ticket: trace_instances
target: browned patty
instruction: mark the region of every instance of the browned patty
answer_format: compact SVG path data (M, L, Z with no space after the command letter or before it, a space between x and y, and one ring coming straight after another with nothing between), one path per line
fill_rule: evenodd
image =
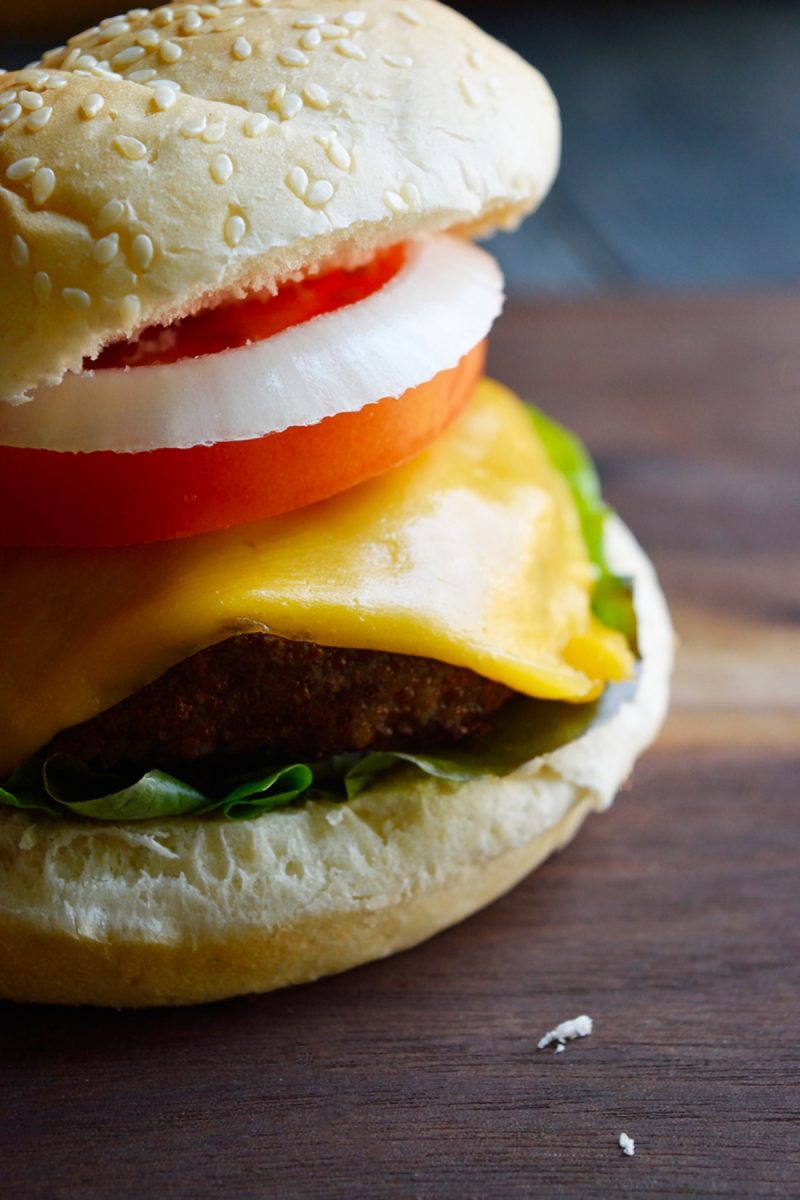
M117 706L86 722L58 734L47 750L68 753L93 766L106 768L124 764L155 766L222 755L227 759L285 762L289 760L318 761L338 753L376 749L428 748L482 731L486 718L512 695L508 688L471 672L426 658L371 651L332 648L260 634L238 635L193 655Z

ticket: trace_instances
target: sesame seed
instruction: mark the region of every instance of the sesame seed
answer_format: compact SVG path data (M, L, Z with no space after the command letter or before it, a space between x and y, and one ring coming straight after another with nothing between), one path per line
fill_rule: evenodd
M246 119L243 126L244 133L247 137L256 138L264 134L267 130L271 123L269 119L265 114L257 113L252 113Z
M478 69L484 65L484 56L482 52L476 49L471 49L468 55L468 62L471 67Z
M242 16L223 16L217 23L215 27L215 32L228 32L244 24L245 18Z
M157 76L157 71L152 68L143 68L130 73L127 77L128 81L141 84L147 84Z
M83 54L75 61L73 69L78 73L91 70L98 65L98 61L95 56L88 54Z
M335 190L332 184L327 180L321 179L312 183L306 192L304 198L306 203L311 207L322 207L330 201L334 194Z
M138 61L146 55L145 47L133 45L125 48L113 56L111 60L112 66L117 67L122 67L130 65Z
M283 99L280 104L280 112L283 119L289 120L296 116L304 107L302 97L295 93L289 92Z
M293 28L298 29L306 29L323 25L326 23L325 17L317 14L310 14L297 18L293 23Z
M226 131L226 126L224 122L217 122L206 126L200 135L204 143L209 144L214 144L219 142L224 138Z
M39 304L44 306L49 303L52 292L52 284L49 273L42 271L36 273L33 283L33 288L35 297Z
M271 108L278 108L286 94L287 88L286 84L280 84L273 88L270 94L269 104Z
M144 270L148 269L153 260L155 252L153 241L147 234L139 234L134 238L131 249L131 254L136 265L140 270Z
M182 135L187 138L199 137L203 133L206 128L207 120L205 116L189 118L182 126L180 131Z
M6 175L8 179L15 182L24 180L32 176L39 166L40 162L39 158L30 156L17 160L7 168Z
M216 0L218 8L223 9L232 8L241 6L243 0Z
M366 12L359 10L352 10L347 12L338 18L339 22L352 28L360 28L364 23L366 19Z
M348 38L336 42L336 51L341 55L350 59L364 61L367 56L364 50L356 43Z
M410 24L417 26L422 25L423 22L421 17L412 9L406 6L397 10L399 16Z
M398 192L387 190L384 194L384 201L387 207L394 213L399 214L403 214L407 212L409 207L405 199Z
M71 70L74 65L81 56L81 51L77 48L71 48L65 57L61 65L61 69L66 71Z
M156 83L172 89L176 92L180 92L182 88L181 84L176 81L169 79L157 79Z
M181 24L181 33L189 35L201 29L203 25L203 18L195 11L190 11L184 18Z
M309 187L309 178L307 172L301 167L295 166L289 169L286 179L287 186L300 200L304 198Z
M289 67L304 67L309 65L310 60L301 50L290 47L280 49L277 56L279 62L283 65Z
M219 153L212 161L210 167L210 173L213 180L220 185L224 184L229 181L234 173L234 165L229 155L225 153Z
M133 20L141 19L149 16L150 12L149 8L139 7L128 11L127 17Z
M128 329L136 325L139 319L141 310L141 303L138 296L134 294L129 294L122 298L119 304L120 317L124 328Z
M419 209L421 202L421 195L418 187L413 182L407 182L402 189L402 194L411 209Z
M224 231L225 240L231 248L237 247L242 240L246 232L246 223L242 217L238 215L230 215L226 221Z
M102 44L106 43L126 34L130 31L130 25L125 21L114 20L107 25L103 27L102 31L97 40Z
M266 7L272 0L249 0L254 7L259 8Z
M382 57L384 62L389 66L397 68L407 68L413 66L413 60L410 56L399 54L384 54Z
M30 253L28 245L20 235L16 234L12 236L10 252L12 262L14 266L20 269L26 268L29 264L30 260Z
M151 16L153 24L162 28L170 24L173 19L173 14L169 8L163 7L154 11Z
M153 92L152 103L155 109L159 111L166 111L172 107L175 103L177 98L175 90L166 85L161 81L154 86Z
M350 154L342 144L333 135L327 142L325 146L327 155L332 164L341 170L346 171L350 170L352 163L352 158Z
M30 131L34 132L40 130L46 126L52 115L54 109L50 106L44 106L31 114L26 123L26 128Z
M92 256L95 262L101 265L107 265L117 256L119 249L119 235L116 233L112 233L98 240L94 245L92 251Z
M308 50L314 49L319 46L322 40L321 31L317 28L308 28L299 39L299 43L302 48Z
M171 64L178 61L182 56L183 51L179 45L173 41L169 40L164 40L159 47L159 55L162 61Z
M61 294L63 299L69 308L78 311L86 310L90 308L92 303L90 295L85 290L74 288L63 288Z
M97 93L90 93L84 99L80 107L80 111L83 117L87 119L92 119L96 117L104 107L105 103L104 97Z
M198 10L203 18L209 18L219 16L220 12L219 8L215 5L211 4L205 4Z
M112 71L107 63L99 63L88 73L92 76L108 80L116 80L118 81L122 79L122 75L116 72ZM66 81L54 81L50 86L57 87L66 85ZM133 72L127 77L131 79L139 72Z
M102 231L110 228L119 222L126 211L125 203L117 199L110 199L103 207L98 215L97 222L98 229Z
M320 110L328 108L330 104L330 100L326 91L321 85L314 83L310 83L304 88L303 95L307 103L312 107Z
M21 90L17 98L22 107L30 112L41 108L44 102L42 96L35 92L27 90Z
M22 115L23 109L19 103L13 102L4 107L0 112L0 129L5 129L9 127Z
M480 103L480 98L473 84L468 79L461 77L458 82L464 100L472 107L478 107Z
M160 35L156 29L152 28L145 28L138 33L136 37L136 41L139 46L150 48L158 45L161 39Z
M17 99L17 90L8 90L0 94L0 108Z
M252 46L246 37L239 36L235 41L231 50L232 57L239 61L244 61L252 55Z
M49 73L37 69L41 64L37 62L28 65L18 76L19 83L35 90L40 90L46 83L49 78Z
M124 157L132 161L139 161L145 158L147 154L147 147L142 141L136 138L123 135L115 137L113 144L116 150Z
M35 203L40 206L45 204L52 194L56 185L56 176L52 169L45 167L41 167L35 173L32 184L32 194Z
M348 31L345 27L330 23L325 23L320 28L322 36L325 40L333 40L347 37Z

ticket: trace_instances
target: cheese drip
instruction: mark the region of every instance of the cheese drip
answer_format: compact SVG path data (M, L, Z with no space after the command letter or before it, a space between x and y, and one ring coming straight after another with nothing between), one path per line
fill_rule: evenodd
M621 636L601 625L590 613L594 574L581 535L578 517L565 481L551 465L522 403L501 386L485 380L462 416L430 448L410 462L334 498L284 516L183 541L107 550L4 550L0 560L0 778L61 730L90 718L127 697L189 655L236 634L257 631L334 646L388 651L429 657L472 670L530 696L583 702L598 695L607 681L628 677L633 658Z

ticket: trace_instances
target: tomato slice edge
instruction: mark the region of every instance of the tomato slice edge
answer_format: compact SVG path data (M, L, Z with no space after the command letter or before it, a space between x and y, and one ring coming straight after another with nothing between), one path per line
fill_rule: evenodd
M112 343L93 361L85 361L84 369L101 370L169 364L189 358L201 358L263 340L316 317L352 305L373 295L399 272L406 261L407 249L403 242L376 253L367 263L355 268L340 268L282 284L276 294L264 293L226 302L179 319L167 326L150 326L134 340Z
M102 451L83 454L0 446L0 547L111 547L184 538L274 516L320 501L399 465L429 445L468 403L482 374L487 344L483 340L454 367L396 398L383 399L356 412L341 413L310 426L297 426L258 439L131 454Z

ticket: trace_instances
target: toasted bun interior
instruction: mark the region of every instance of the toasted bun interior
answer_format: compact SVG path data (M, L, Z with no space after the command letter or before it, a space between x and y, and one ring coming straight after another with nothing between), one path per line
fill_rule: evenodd
M269 287L327 263L361 261L377 248L430 230L453 229L472 235L514 225L544 197L554 177L559 157L559 119L553 95L538 71L436 0L372 0L360 10L338 0L244 1L211 15L176 4L112 19L44 57L41 67L5 74L0 81L0 262L0 400L20 400L38 386L55 384L110 342L154 323L165 323L224 296Z
M456 785L409 772L394 772L351 803L313 802L242 823L187 818L125 825L62 821L0 809L0 996L21 1001L128 1006L196 1003L308 981L410 947L489 903L571 838L589 812L605 809L660 725L666 706L672 655L672 632L667 609L652 567L628 531L616 521L608 529L610 559L618 572L634 576L642 661L636 697L571 745L531 762L510 777Z

